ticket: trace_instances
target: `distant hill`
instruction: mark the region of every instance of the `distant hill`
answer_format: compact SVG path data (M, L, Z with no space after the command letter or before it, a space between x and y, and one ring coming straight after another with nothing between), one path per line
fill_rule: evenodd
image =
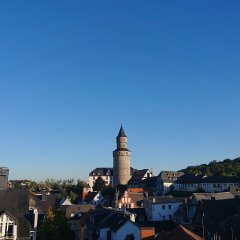
M211 162L208 164L203 164L195 166L190 166L184 169L183 169L179 171L183 171L185 173L200 174L204 174L208 176L239 176L240 178L240 157L237 158L232 160L230 159L226 159L222 161L217 161L215 160Z

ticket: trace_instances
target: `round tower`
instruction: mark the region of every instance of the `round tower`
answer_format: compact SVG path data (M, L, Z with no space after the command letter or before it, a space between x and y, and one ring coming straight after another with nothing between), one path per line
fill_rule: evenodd
M130 166L131 156L131 152L128 148L128 139L126 135L122 126L121 127L117 136L116 138L117 148L113 153L113 186L116 186L120 184L127 184L130 178Z

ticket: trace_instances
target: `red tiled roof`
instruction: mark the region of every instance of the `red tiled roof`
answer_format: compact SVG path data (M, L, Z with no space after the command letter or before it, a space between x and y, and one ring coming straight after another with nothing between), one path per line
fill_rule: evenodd
M203 238L199 236L185 228L181 225L175 228L175 229L168 233L164 235L160 234L160 236L156 239L161 240L203 240Z

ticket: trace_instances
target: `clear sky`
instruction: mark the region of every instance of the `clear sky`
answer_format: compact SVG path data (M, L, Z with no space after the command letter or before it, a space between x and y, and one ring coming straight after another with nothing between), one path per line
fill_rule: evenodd
M240 101L239 97L240 83L240 1L191 1L132 1L78 1L48 1L16 0L14 1L0 1L0 166L10 167L10 179L31 179L35 180L77 178L87 179L89 172L96 167L112 166L112 151L116 148L115 141L121 122L129 139L129 148L132 152L132 166L139 169L150 168L156 175L162 170L178 170L187 166L240 156Z

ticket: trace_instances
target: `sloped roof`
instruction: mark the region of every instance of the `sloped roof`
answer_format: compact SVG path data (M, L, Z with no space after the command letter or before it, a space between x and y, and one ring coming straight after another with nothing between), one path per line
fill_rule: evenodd
M104 228L110 228L115 232L127 221L129 220L129 215L127 216L123 214L125 213L115 212L111 212L110 214L103 219L99 225L99 227Z
M184 202L185 200L185 198L181 198L179 197L177 198L170 195L167 195L163 196L151 196L147 198L150 201L154 204L155 202L155 204L168 203L180 202Z
M43 214L46 215L49 207L54 207L57 199L57 196L55 194L47 195L46 197L46 201L42 201L40 197L32 193L30 194L30 198L32 198L35 202L35 204L37 208L39 214Z
M158 179L158 177L156 176L153 176L149 177L145 179L144 179L140 182L145 186L143 187L149 188L156 187Z
M88 192L88 194L85 199L84 202L89 203L91 203L92 200L93 202L93 200L99 192L95 191L93 192Z
M126 208L126 211L133 214L136 214L136 221L138 221L138 219L143 219L147 220L147 217L146 212L144 208Z
M234 197L234 195L232 193L228 192L221 192L219 193L193 193L193 199L194 197L197 201L202 200L210 200L214 198L216 200L229 199L233 199Z
M113 168L103 167L99 168L96 168L88 174L90 175L88 176L112 176L113 174Z
M116 209L108 208L102 207L104 208L97 209L90 213L91 217L89 218L93 221L89 220L87 223L90 228L100 229L105 228L109 228L113 229L118 228L118 227L121 223L127 219L128 220L130 216L127 212L125 213Z
M122 126L121 125L117 138L122 137L127 137Z
M84 204L80 205L71 205L67 206L65 214L66 219L67 218L71 218L72 216L70 215L74 214L75 215L79 213L86 213L90 211L90 210L94 208L94 206L90 204Z
M212 200L202 200L202 204L204 211L204 213L208 215L213 221L217 222L226 220L228 217L232 216L236 213L237 209L237 207L240 207L240 199L223 199L225 200L220 200L216 201Z
M144 176L146 175L149 170L150 169L141 169L143 170L138 170L134 171L132 176L128 183L129 185L138 184L142 179L143 181Z
M179 178L175 183L211 183L240 183L240 178L235 176L210 176L208 177L204 175L203 175L185 174Z
M12 188L14 189L1 190L0 193L0 211L3 212L7 212L16 219L18 227L18 231L17 232L18 238L25 237L29 237L32 227L30 223L29 210L29 193L28 189L20 189Z
M29 208L29 194L28 189L22 189L13 188L13 189L0 190L0 211L8 210L7 211L13 210L17 210L23 212L28 212Z
M137 225L142 228L147 227L154 227L155 229L155 234L160 233L164 231L164 232L168 232L174 229L179 225L173 221L169 220L170 221L152 221L140 222L136 222L136 226Z
M232 199L214 200L201 200L198 205L193 221L196 224L201 224L202 220L202 211L204 214L204 222L210 223L217 226L219 224L223 222L233 215L238 214L240 213L240 199L236 198Z
M231 186L230 189L230 193L231 193L235 196L240 196L240 186Z
M165 234L160 234L160 236L156 239L161 240L203 240L203 238L199 236L185 228L181 225L180 225L168 233L164 235Z
M171 183L175 181L180 177L184 175L184 172L167 171L166 171L161 171L163 172L160 172L158 176L160 177L163 182L169 182Z
M72 205L71 201L66 197L66 198L61 199L60 204L61 205L66 205L67 206Z

